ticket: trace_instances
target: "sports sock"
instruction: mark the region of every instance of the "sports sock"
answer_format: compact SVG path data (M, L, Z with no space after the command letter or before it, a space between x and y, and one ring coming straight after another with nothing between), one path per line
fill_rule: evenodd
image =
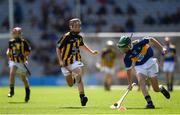
M145 97L145 98L148 104L153 104L153 103L150 96L148 95L146 96Z
M85 96L85 94L81 94L79 95L81 99Z
M14 94L14 84L10 84L10 92L13 92Z
M168 82L167 87L168 91L170 91L170 84Z

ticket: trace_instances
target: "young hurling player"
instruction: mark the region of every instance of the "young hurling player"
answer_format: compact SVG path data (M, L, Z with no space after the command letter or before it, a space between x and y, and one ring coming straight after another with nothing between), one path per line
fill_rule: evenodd
M132 89L132 85L131 87L132 81L131 75L132 67L134 66L138 80L138 81L140 84L141 89L147 103L146 108L155 108L154 104L153 103L146 87L146 78L149 77L154 91L157 92L161 92L168 100L170 97L170 95L168 91L161 85L159 87L157 78L158 70L158 66L157 61L154 57L153 59L153 50L150 45L150 43L151 43L161 50L165 55L167 51L155 38L149 37L144 37L144 38L140 40L140 39L135 42L132 42L130 37L124 36L122 36L119 41L117 45L119 48L121 52L125 54L124 61L127 72L128 78L128 84L129 84L128 88L131 89Z
M28 57L30 53L31 49L30 45L28 43L24 38L23 40L22 33L22 29L19 27L14 27L12 31L12 37L9 41L9 46L7 50L7 55L9 59L10 74L9 77L10 93L9 91L8 97L12 97L14 94L15 76L16 74L20 75L21 78L24 84L25 88L26 95L25 96L25 102L28 102L30 98L30 90L28 81L27 77L30 73L25 64L27 63Z
M167 50L167 52L164 56L163 71L165 72L166 78L167 87L168 91L173 91L173 77L175 64L177 60L176 55L176 49L175 47L171 42L169 37L166 37L165 40L165 46L164 46Z
M81 60L80 48L88 52L93 55L96 55L98 52L95 50L91 50L83 41L83 37L80 35L79 35L81 28L81 23L80 19L76 18L69 20L69 25L70 31L64 34L59 40L57 44L57 48L56 49L58 58L62 73L63 73L66 78L66 79L68 86L72 87L76 80L78 87L81 104L82 106L86 106L88 99L85 95L83 82L82 79L82 66L84 66L84 65Z
M106 48L103 49L101 56L101 65L102 69L101 70L105 73L104 84L104 89L108 91L111 89L112 81L112 77L115 72L115 65L116 53L114 47L114 42L110 40L109 39L106 43Z

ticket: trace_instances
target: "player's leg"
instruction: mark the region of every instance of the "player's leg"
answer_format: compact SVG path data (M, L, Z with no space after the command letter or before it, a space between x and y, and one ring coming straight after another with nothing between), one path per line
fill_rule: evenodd
M168 91L173 91L173 83L174 75L174 71L175 63L174 62L170 62L169 73L169 85L170 89L169 87L170 90Z
M164 62L163 66L163 70L165 73L165 77L168 91L170 91L170 78L171 80L170 76L170 72L172 68L171 63L167 62Z
M155 108L153 103L149 94L146 86L146 82L147 76L144 75L140 73L137 74L138 81L140 85L141 90L145 98L145 99L147 102L146 108Z
M110 91L110 90L112 83L112 75L110 74L106 74L105 77L104 86L105 90Z
M174 77L174 73L172 72L170 72L170 77L171 75L170 80L170 91L173 91L173 87Z
M146 80L146 85L148 88L149 91L150 89L150 79L148 77Z
M168 74L166 77L166 78L168 82L168 91L172 91L173 89L173 72L167 72Z
M15 76L17 68L15 65L11 65L10 68L9 81L10 90L8 94L8 97L12 97L14 94L14 90L15 80Z
M70 71L66 69L69 68L71 65L68 67L62 67L61 70L63 74L64 75L68 86L71 87L72 87L75 82L74 80L75 80L73 76L73 73Z
M75 79L72 72L71 74L70 72L70 74L66 76L66 81L69 87L70 87L74 86L72 85L75 84Z
M169 72L165 72L166 82L168 91L170 91L170 83L169 76Z
M24 74L22 74L20 75L25 87L25 102L28 102L30 98L30 89L28 80L27 75L25 72Z
M84 89L84 85L82 79L82 68L80 67L78 67L74 69L73 72L77 75L75 76L78 88L80 98L81 102L82 107L83 106L86 106L86 104L88 100L88 99L85 95Z
M164 86L158 84L158 82L157 77L151 77L151 83L154 91L157 92L161 92L168 100L170 98L170 94L169 93L164 87Z
M156 63L152 65L148 70L149 75L151 79L151 83L154 91L157 92L161 92L168 100L170 98L170 94L169 93L163 86L158 84L157 75L158 71L159 73L158 64Z

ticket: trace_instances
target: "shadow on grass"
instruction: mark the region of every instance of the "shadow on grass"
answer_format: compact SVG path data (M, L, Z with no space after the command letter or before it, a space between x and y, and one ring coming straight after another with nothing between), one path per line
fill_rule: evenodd
M59 107L59 109L83 109L85 107Z
M26 102L7 102L10 104L24 104L28 102Z
M142 109L143 111L143 109L146 110L147 110L147 108L135 107L127 107L127 109L131 110L136 109L140 109L138 110ZM160 107L156 107L158 108L154 108L157 109L163 109Z

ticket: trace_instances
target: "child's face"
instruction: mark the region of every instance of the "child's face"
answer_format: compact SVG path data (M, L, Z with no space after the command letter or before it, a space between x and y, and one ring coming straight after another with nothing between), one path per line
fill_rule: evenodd
M21 36L21 34L19 33L14 33L12 34L13 38L20 38Z
M131 49L128 47L124 47L126 48L120 48L120 52L125 53L126 53Z
M131 42L129 45L123 48L120 48L120 50L122 53L126 53L130 50L131 50L133 46L132 46Z
M81 29L81 25L80 22L75 22L74 25L73 23L71 27L70 25L70 29L72 32L76 32L79 33Z

